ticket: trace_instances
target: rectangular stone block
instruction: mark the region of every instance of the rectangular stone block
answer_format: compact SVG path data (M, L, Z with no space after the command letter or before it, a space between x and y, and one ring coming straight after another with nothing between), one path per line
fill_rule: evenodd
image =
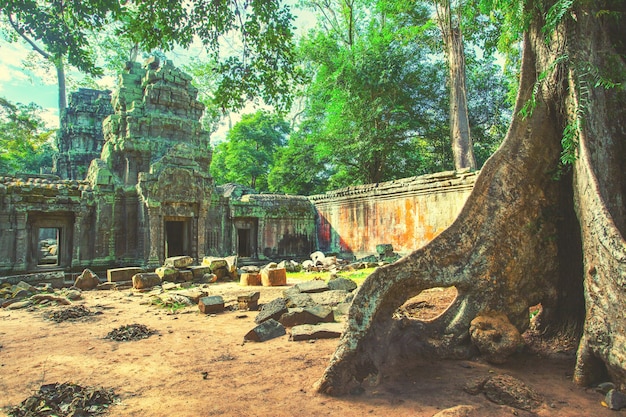
M192 272L194 280L198 280L202 278L205 274L211 274L211 270L209 266L204 265L201 265L197 266L190 266L189 269Z
M239 310L243 310L258 311L258 301L260 297L260 292L256 291L258 292L254 292L244 295L238 296L238 304Z
M139 273L132 276L133 288L138 289L145 289L153 287L161 284L161 278L155 273Z
M205 314L216 313L224 311L224 299L220 296L206 296L208 297L203 297L199 299L198 305L201 312Z
M281 286L286 285L286 272L285 268L277 268L275 269L263 269L261 272L261 280L263 286Z
M136 274L143 272L141 268L137 267L128 267L124 268L116 268L107 270L107 282L114 282L131 281L133 276Z
M193 281L193 275L192 271L187 269L183 269L178 271L178 279L179 281L188 282Z
M185 268L192 265L193 264L193 260L194 259L189 256L177 256L173 257L170 257L165 259L165 265L170 266L177 268Z

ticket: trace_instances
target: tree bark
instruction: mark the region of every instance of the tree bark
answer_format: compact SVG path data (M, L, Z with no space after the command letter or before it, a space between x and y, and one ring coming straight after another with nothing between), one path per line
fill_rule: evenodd
M626 296L626 248L623 237L623 216L614 221L612 217L624 195L624 174L619 165L623 161L626 126L623 93L594 90L593 105L580 138L580 155L574 167L574 200L564 201L563 183L568 177L556 180L564 128L576 117L575 103L582 89L572 86L576 75L561 57L567 52L572 59L577 59L568 48L579 48L565 24L560 24L548 43L542 30L544 24L540 9L530 4L528 10L533 13L530 26L525 34L520 85L515 114L501 148L484 165L470 197L455 222L431 242L393 264L379 268L367 278L355 296L348 318L348 326L326 370L316 385L318 392L340 395L373 373L381 377L385 370L397 364L422 358L459 358L477 353L469 337L470 322L478 315L493 312L503 313L521 333L529 324L529 307L539 303L557 310L566 306L567 290L581 287L583 277L579 275L564 276L560 259L584 259L586 298L585 329L579 351L575 380L587 384L604 369L622 387L626 379L625 319L622 311ZM394 319L393 314L406 300L429 288L455 286L459 295L443 314L431 321ZM606 49L616 39L617 27L600 27L594 10L575 10L603 42L584 37L589 54ZM573 224L580 229L581 252L572 257L563 241L563 228ZM574 202L579 223L563 221L560 210L564 202L571 213ZM531 114L524 118L519 111L532 99L537 103ZM595 172L598 162L608 173L598 182ZM609 107L602 94L622 94L611 101L616 107ZM621 151L606 168L605 159ZM583 301L579 291L572 299L580 305ZM611 194L608 209L602 196ZM580 25L574 19L566 25Z
M61 126L62 115L67 107L66 84L66 80L64 64L63 59L59 57L53 60L53 62L57 73L58 89L59 120L59 126Z
M460 170L466 168L477 169L470 132L467 102L466 73L463 37L460 27L459 16L456 20L452 17L450 1L446 0L437 3L437 12L440 29L444 43L445 53L448 65L449 83L449 117L450 133L455 169Z

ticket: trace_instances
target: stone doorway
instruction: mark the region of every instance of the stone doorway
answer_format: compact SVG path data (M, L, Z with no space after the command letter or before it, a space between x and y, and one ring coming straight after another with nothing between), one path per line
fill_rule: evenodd
M236 245L237 255L242 258L256 258L257 254L256 250L257 246L256 242L257 240L258 220L254 218L240 218L235 220L236 240Z
M165 218L165 258L176 256L191 255L191 229L190 231L191 221L187 218L181 218L171 219Z
M61 237L61 228L51 227L42 227L38 229L38 245L37 266L59 266L59 244Z

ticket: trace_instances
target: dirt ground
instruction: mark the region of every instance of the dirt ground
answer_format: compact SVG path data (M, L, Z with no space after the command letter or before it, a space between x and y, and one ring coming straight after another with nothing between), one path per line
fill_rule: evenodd
M441 410L463 404L479 407L478 416L626 416L626 411L611 411L601 405L603 396L592 389L579 388L570 382L575 359L571 354L552 355L550 359L522 353L505 365L493 366L480 360L429 362L399 370L378 385L366 381L360 394L334 398L314 393L312 385L325 369L338 341L333 339L294 343L285 336L262 343L243 342L243 336L254 327L255 312L228 311L215 315L203 315L195 306L174 313L146 303L147 295L124 291L85 291L81 300L74 302L101 314L71 322L56 323L43 317L52 307L33 310L0 310L0 413L6 413L5 407L17 405L44 384L70 382L85 386L100 386L113 389L121 401L110 408L109 416L310 416L432 416ZM468 381L493 374L508 374L519 378L541 395L544 404L533 413L491 403L483 394L471 395L462 390ZM159 333L143 340L120 342L104 339L109 331L134 322L145 325ZM211 295L224 295L227 306L235 304L237 295L250 290L235 283L211 285ZM283 287L257 287L261 292L261 304L282 295ZM414 305L429 308L443 301L439 294L430 294Z

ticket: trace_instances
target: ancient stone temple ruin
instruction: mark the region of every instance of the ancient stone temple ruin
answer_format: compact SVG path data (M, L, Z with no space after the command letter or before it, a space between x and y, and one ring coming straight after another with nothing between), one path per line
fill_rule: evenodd
M426 242L450 223L462 206L473 184L475 173L444 173L339 190L312 197L265 194L237 184L215 186L209 173L211 150L208 133L202 129L200 119L204 110L189 76L167 62L151 59L144 64L128 63L113 92L82 89L71 95L57 144L59 152L55 160L55 175L0 177L0 275L57 270L74 273L88 267L96 270L122 266L138 266L148 269L160 266L168 256L187 255L199 260L206 256L238 256L241 261L264 262L271 260L305 258L318 249L348 257L374 253L377 244L388 243L398 252L405 253Z

